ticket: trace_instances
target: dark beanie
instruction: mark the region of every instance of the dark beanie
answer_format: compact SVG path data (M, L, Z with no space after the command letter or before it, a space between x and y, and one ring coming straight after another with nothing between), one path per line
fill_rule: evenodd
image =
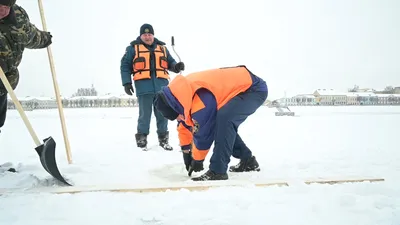
M0 5L10 6L10 7L14 5L16 2L16 0L0 0Z
M141 35L145 33L150 33L154 35L154 30L152 26L153 25L147 24L143 24L140 28L140 35Z
M166 118L169 120L173 121L174 120L180 115L172 109L167 102L163 93L162 92L158 92L155 97L154 104L155 108Z

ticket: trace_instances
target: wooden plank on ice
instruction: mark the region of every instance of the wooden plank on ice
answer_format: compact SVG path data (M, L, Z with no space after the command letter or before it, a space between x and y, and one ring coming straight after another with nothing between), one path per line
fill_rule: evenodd
M319 179L307 180L303 182L308 185L311 184L334 184L351 183L370 182L381 182L385 180L382 178L352 178L342 179L338 178L340 179Z
M273 180L260 183L245 182L241 181L233 181L211 181L183 183L178 183L167 186L149 185L150 186L133 185L105 185L81 186L59 187L27 188L29 189L0 189L0 195L6 193L42 193L65 194L72 194L94 192L108 192L131 193L143 193L175 191L204 191L217 188L232 187L256 187L279 186L289 186L286 181L281 181Z
M153 184L148 184L148 186L140 186L132 184L126 185L117 185L107 186L100 185L82 186L60 187L48 187L21 189L0 189L0 195L8 193L42 193L65 194L72 194L94 192L142 193L168 192L169 191L204 191L217 188L232 187L263 187L276 186L280 187L285 186L289 186L289 182L284 180L274 180L257 182L247 181L227 180L229 181L209 181L182 183L182 182L173 184L169 186L160 186ZM309 179L302 179L304 183L308 185L313 184L338 184L349 183L372 182L379 182L386 181L382 178L311 178Z
M108 192L131 193L143 193L175 191L180 191L184 190L191 191L204 191L216 188L233 187L256 187L279 186L289 186L288 182L280 181L270 181L272 182L256 183L229 183L225 184L221 183L212 184L212 183L192 185L167 186L163 187L125 187L127 188L119 187L112 188L102 187L95 187L91 188L79 187L74 188L72 187L67 187L64 189L60 189L49 192L59 194L72 194L88 192Z

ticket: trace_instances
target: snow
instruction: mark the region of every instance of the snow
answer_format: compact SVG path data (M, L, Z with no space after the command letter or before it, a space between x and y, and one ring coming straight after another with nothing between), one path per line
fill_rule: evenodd
M222 187L199 192L190 192L186 190L157 193L123 193L99 192L75 194L24 193L18 192L0 195L0 225L33 224L167 224L255 224L319 224L364 224L377 224L392 225L400 223L400 171L397 126L400 122L400 107L380 106L367 106L327 107L291 107L296 117L275 117L273 108L262 107L240 127L239 134L253 151L263 170L259 173L229 174L232 181L260 182L279 179L289 181L289 187ZM57 141L57 161L61 173L76 186L94 186L98 187L127 185L145 187L169 186L175 184L194 184L187 176L179 149L175 122L170 122L170 141L175 149L171 153L158 148L154 116L152 120L149 142L153 148L147 152L140 151L135 145L134 136L136 129L138 108L87 108L83 109L64 109L69 139L71 145L73 164L69 165L67 161L58 110L37 110L26 112L36 132L41 139L51 136ZM0 188L25 188L51 186L55 183L42 167L34 148L34 144L16 110L9 110L6 124L0 135L0 163L12 162L20 173L0 173ZM340 184L334 185L320 184L306 185L300 182L305 179L361 177L385 178L385 182ZM231 166L239 161L232 158ZM206 159L206 168L212 151Z

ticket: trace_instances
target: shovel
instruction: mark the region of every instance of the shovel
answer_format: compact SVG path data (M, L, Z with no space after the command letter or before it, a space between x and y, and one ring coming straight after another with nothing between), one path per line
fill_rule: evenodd
M61 182L66 185L71 186L62 176L59 171L57 165L55 155L56 144L53 138L49 137L43 140L45 143L41 144L28 119L23 109L12 88L1 67L0 68L0 78L17 109L25 124L37 147L35 149L39 156L41 164L48 173Z

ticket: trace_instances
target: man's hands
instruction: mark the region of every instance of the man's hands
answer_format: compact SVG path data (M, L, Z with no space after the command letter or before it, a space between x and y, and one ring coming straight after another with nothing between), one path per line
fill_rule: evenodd
M204 168L203 164L204 160L198 161L194 160L192 157L191 150L182 150L183 152L183 157L186 169L188 172L188 176L191 176L192 172L200 172L200 171L204 170Z
M47 32L47 40L45 46L46 47L50 46L52 43L52 37L53 37L50 32Z
M191 175L193 171L195 172L199 172L203 170L204 170L203 161L205 160L197 161L192 159L192 161L190 167L189 166L188 176L192 176Z
M190 167L192 161L191 150L182 150L183 154L183 158L185 166L187 171L189 171Z
M174 67L175 67L175 72L179 73L180 72L185 70L185 64L183 62L180 62L176 63Z
M126 84L124 85L124 89L126 93L126 94L131 95L135 94L134 93L134 90L132 84Z

